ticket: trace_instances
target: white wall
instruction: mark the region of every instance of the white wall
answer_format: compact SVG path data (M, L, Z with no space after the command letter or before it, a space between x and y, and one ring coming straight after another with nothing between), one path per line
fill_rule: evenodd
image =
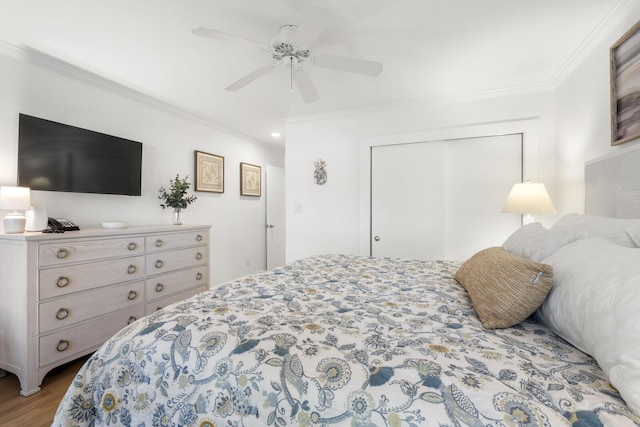
M185 210L185 223L211 224L211 283L215 284L266 268L265 211L265 196L259 198L239 197L239 165L240 161L261 165L264 173L266 165L284 167L284 150L255 142L221 130L187 115L179 115L142 97L128 96L128 92L108 83L103 87L77 76L71 77L46 66L34 64L23 51L8 49L0 52L0 181L0 185L17 185L18 114L23 113L142 142L143 158L142 197L32 191L32 202L46 204L50 216L66 217L79 224L81 228L99 227L103 220L122 220L134 225L171 223L171 212L159 207L158 190L177 174L190 176L190 183L194 182L194 149L225 156L225 190L224 194L197 192L197 201Z
M587 58L560 84L556 91L557 130L556 139L557 187L557 199L556 208L564 212L584 212L584 162L635 145L640 144L638 140L615 147L611 147L610 105L610 87L609 48L640 19L640 4L636 4L629 14L610 31Z
M460 135L464 130L489 125L512 127L510 123L535 121L539 127L538 152L535 156L541 161L528 173L546 184L552 198L554 194L555 171L554 152L555 117L552 92L545 91L481 100L470 100L454 102L442 102L432 105L398 105L368 112L337 114L333 116L291 120L287 121L286 144L287 241L287 261L322 253L367 254L360 243L363 233L367 233L365 205L361 209L361 199L366 198L367 186L362 186L361 145L365 140L391 136L401 139L411 133L419 134ZM313 183L313 164L319 157L327 162L328 181L323 187Z

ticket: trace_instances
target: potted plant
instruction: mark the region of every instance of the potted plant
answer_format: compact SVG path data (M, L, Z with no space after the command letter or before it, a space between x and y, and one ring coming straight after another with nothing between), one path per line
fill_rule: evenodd
M191 185L188 181L188 175L181 179L178 173L175 178L170 180L170 185L168 191L164 186L159 189L160 195L157 197L164 202L159 205L164 209L170 207L174 209L173 216L173 224L178 225L182 224L182 209L186 209L188 205L194 202L198 198L194 195L187 196L187 191Z

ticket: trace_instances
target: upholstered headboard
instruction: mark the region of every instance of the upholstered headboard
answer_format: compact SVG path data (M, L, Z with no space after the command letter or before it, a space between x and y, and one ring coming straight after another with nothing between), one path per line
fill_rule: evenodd
M623 149L612 154L585 163L585 183L586 187L585 202L585 214L621 218L640 218L640 144L628 149Z

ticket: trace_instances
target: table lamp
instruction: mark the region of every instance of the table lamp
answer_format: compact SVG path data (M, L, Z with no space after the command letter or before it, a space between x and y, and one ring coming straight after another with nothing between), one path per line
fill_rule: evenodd
M527 224L535 222L534 214L555 214L555 210L550 198L543 183L534 183L527 181L524 183L516 183L512 188L501 210L504 213L517 213L523 215L522 224Z
M26 219L23 213L17 211L23 211L31 208L30 201L30 188L26 187L18 187L2 186L0 189L0 209L13 210L13 211L5 216L4 221L4 229L7 234L23 233L25 228Z

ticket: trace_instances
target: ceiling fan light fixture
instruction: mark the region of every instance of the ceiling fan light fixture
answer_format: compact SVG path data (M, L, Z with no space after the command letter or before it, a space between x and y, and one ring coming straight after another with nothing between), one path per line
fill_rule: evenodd
M224 88L228 91L237 91L277 68L284 67L289 69L290 91L293 92L294 84L298 89L305 103L316 102L319 98L318 93L306 69L306 64L314 66L376 77L383 71L383 63L357 58L334 55L324 55L320 56L312 55L312 48L319 37L326 29L331 20L335 18L328 8L318 5L309 9L298 26L290 24L281 26L278 34L271 39L271 43L265 50L261 44L245 38L206 28L197 28L192 30L193 34L210 38L233 41L260 47L263 51L271 54L271 63L260 67Z

